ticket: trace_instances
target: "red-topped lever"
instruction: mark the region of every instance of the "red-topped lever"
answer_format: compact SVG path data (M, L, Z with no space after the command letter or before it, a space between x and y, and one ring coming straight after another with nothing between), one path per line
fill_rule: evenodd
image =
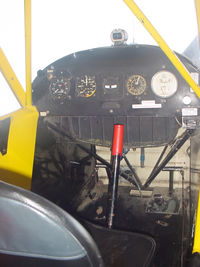
M107 219L108 223L108 228L112 228L113 224L113 220L115 215L115 204L117 196L118 188L118 184L120 165L120 160L122 155L123 149L123 141L124 129L124 125L120 124L115 124L114 126L113 139L112 147L111 164L112 165L111 172L111 176L109 181L108 192L108 215Z
M116 155L122 156L123 148L123 139L124 129L124 125L120 124L115 124L114 127L113 139L112 148L112 156L118 156Z

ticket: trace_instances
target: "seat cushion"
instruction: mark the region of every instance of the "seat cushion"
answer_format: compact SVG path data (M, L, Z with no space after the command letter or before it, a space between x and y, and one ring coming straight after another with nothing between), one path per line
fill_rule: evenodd
M97 244L99 248L104 261L105 267L145 267L150 266L153 258L156 246L154 239L147 235L136 233L118 230L108 229L104 227L95 225L84 220L84 225L86 229L90 232Z

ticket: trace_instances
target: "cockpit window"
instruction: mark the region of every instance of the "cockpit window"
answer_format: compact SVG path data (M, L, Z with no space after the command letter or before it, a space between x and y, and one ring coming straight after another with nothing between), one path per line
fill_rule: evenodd
M181 53L186 49L195 38L198 33L197 27L197 23L195 7L195 1L185 0L181 1L175 0L162 1L156 0L135 0L135 2L140 8L170 47L174 51ZM135 42L139 43L152 44L152 38L146 31L142 25L138 25L135 17L133 18L135 27Z
M77 52L77 51L112 45L110 34L113 29L120 28L126 30L129 36L127 44L135 43L142 44L156 44L153 39L127 7L123 0L103 0L99 1L85 0L70 1L62 0L34 0L32 3L32 78L35 78L38 70L43 68L52 62L66 55ZM164 39L172 49L182 54L193 40L197 34L197 28L196 15L194 1L188 0L170 0L166 1L154 0L135 0L136 3L156 28ZM9 0L1 3L1 13L0 17L1 33L1 46L6 56L12 59L11 63L21 83L24 85L24 49L23 0L19 1ZM10 9L10 5L14 11L14 16ZM13 33L17 33L17 43L16 37ZM12 43L13 50L10 48ZM19 53L21 60L19 61ZM1 89L0 94L3 94ZM16 13L18 16L16 20Z
M151 36L132 13L123 0L103 0L98 2L90 0L80 1L72 1L58 0L55 5L55 0L35 0L33 3L33 75L34 78L38 69L42 69L52 62L64 56L78 51L100 47L114 45L111 41L110 34L114 29L124 29L128 34L127 44L133 44L131 43L158 45ZM197 21L194 1L188 0L181 1L177 0L162 1L158 0L135 0L136 3L165 40L172 50L182 53L188 48L197 35ZM48 5L48 12L44 12ZM190 59L192 57L187 54Z

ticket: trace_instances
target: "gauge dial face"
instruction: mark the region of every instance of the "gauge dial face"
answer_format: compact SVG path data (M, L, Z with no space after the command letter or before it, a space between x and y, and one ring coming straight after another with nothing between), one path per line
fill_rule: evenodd
M96 85L95 76L91 76L85 75L77 78L76 87L76 95L81 97L88 98L95 94L96 89Z
M140 95L145 92L146 86L146 81L144 77L140 75L133 75L129 77L127 81L127 89L130 94L135 95Z
M51 82L49 88L50 94L53 99L63 99L67 97L69 93L70 89L70 80L64 77L57 77L53 78L52 77Z
M168 71L163 71L165 70L157 72L152 78L151 85L151 87L153 92L158 96L162 98L167 98L175 94L177 90L178 86L178 82L177 79L174 74Z

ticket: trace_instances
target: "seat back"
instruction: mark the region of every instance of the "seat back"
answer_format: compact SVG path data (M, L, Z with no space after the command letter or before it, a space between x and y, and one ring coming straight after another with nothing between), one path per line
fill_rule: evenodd
M0 262L1 266L48 266L60 267L65 266L96 267L103 266L101 256L95 243L89 234L79 222L66 212L51 202L33 193L12 185L0 181Z

